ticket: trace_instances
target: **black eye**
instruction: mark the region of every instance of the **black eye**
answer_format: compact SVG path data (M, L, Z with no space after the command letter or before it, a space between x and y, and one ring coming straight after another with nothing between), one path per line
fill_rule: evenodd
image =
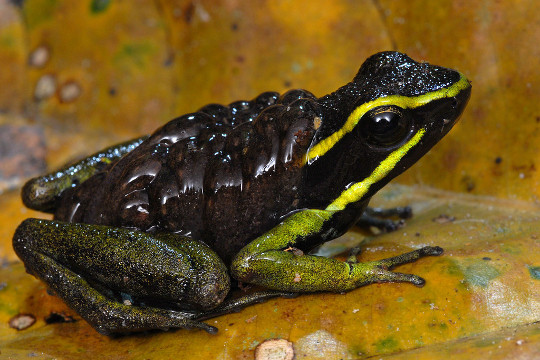
M410 131L411 123L408 117L401 108L393 106L382 106L371 110L364 114L360 120L358 125L361 136L371 145L386 147L390 147L401 143L407 136Z

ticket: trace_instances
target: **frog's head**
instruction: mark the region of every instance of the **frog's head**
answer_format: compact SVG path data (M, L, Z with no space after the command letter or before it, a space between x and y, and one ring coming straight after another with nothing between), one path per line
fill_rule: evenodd
M471 84L462 74L454 70L415 61L403 54L396 52L381 52L367 59L352 82L333 93L320 99L323 110L323 120L306 155L307 183L322 185L333 200L327 209L342 209L349 204L368 199L379 189L417 161L450 130L461 114L470 96Z

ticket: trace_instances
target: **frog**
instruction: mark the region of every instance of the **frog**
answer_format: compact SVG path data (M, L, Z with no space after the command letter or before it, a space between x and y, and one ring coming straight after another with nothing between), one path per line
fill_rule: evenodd
M204 106L197 111L173 119L152 133L105 149L51 173L29 180L21 191L25 206L54 215L52 220L29 218L20 223L13 236L13 247L28 272L43 281L47 287L101 334L111 335L173 328L202 329L214 334L218 329L203 321L273 297L318 292L344 293L372 283L403 282L423 287L425 280L419 276L391 271L394 267L444 252L439 246L425 246L387 259L359 262L355 252L344 261L317 255L313 249L344 234L355 225L385 213L367 206L373 195L416 162L450 131L464 110L471 93L471 81L455 70L414 60L400 52L386 51L374 54L365 60L353 80L330 94L319 97L304 89L289 90L283 94L266 91L253 99ZM243 284L258 286L261 290L231 298L231 289Z

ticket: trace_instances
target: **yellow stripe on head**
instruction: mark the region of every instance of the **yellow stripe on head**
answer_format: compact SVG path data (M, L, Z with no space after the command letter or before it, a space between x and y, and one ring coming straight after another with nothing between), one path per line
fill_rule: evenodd
M360 182L356 183L341 193L339 197L334 200L331 204L327 206L325 210L343 210L349 203L353 203L361 200L368 191L371 185L385 178L388 174L395 166L408 152L414 146L419 142L425 133L425 129L421 128L410 140L393 152L379 164L369 177Z
M395 105L405 109L412 109L421 106L438 99L454 97L461 91L469 87L471 82L461 74L460 80L448 87L424 94L410 97L399 95L392 95L380 98L363 104L357 107L349 116L343 127L328 137L322 140L307 151L304 160L304 164L309 163L313 160L323 155L327 152L345 135L353 130L365 113L374 108L385 105Z

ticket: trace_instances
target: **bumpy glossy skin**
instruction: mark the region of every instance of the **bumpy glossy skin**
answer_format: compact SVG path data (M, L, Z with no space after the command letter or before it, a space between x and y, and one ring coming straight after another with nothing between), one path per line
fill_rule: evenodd
M204 107L197 113L185 115L171 121L153 134L139 146L103 171L95 175L77 187L66 190L55 214L56 219L71 222L109 225L139 229L148 232L172 232L203 240L228 263L237 252L251 240L274 226L289 212L310 206L305 204L302 157L306 152L315 133L314 119L322 117L322 111L311 92L295 90L280 96L276 93L263 93L251 101L238 101L227 107L215 104Z
M256 301L288 292L329 291L344 292L372 282L403 281L421 285L425 282L417 276L390 272L391 267L443 251L437 247L426 247L392 258L370 263L358 263L352 258L345 262L309 255L309 250L344 233L361 218L372 195L394 177L414 163L450 130L466 105L470 92L470 82L458 72L424 63L418 63L401 53L386 52L373 55L364 63L353 81L329 95L319 98L304 90L293 90L281 95L268 91L249 101L239 101L226 106L211 104L194 113L172 120L150 136L112 147L59 171L30 181L23 190L23 201L30 207L55 213L55 221L30 219L21 224L14 237L14 247L30 272L40 278L99 331L105 333L175 327L199 327L211 331L216 330L198 320L233 310ZM275 290L233 300L224 300L230 288L229 275L240 281L257 284Z

